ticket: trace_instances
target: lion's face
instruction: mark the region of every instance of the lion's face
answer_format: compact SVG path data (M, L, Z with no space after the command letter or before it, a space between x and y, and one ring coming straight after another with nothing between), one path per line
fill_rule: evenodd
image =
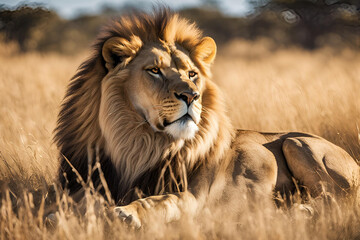
M123 81L123 85L124 93L132 106L132 109L148 123L153 131L166 133L176 139L192 139L195 135L199 128L198 126L201 120L202 104L202 95L204 91L205 79L198 66L209 64L213 60L216 50L216 46L214 42L211 38L205 38L190 52L177 44L173 43L166 43L165 41L151 42L144 44L136 37L129 41L121 38L114 38L107 41L104 46L103 55L109 70L108 76L115 79L126 71L126 81ZM116 64L115 55L122 60ZM196 65L193 60L197 61Z
M176 139L192 139L198 130L198 125L201 118L201 99L204 79L203 79L199 70L192 61L187 53L179 47L162 44L152 44L143 48L135 59L128 66L131 81L127 81L126 88L128 96L136 112L144 117L154 131L167 133Z

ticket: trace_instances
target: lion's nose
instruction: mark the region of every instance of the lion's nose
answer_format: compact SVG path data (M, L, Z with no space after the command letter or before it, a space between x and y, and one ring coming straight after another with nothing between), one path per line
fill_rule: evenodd
M182 100L189 106L192 102L197 100L198 98L199 100L200 94L197 92L183 92L179 94L175 93L174 93L176 98L180 100Z

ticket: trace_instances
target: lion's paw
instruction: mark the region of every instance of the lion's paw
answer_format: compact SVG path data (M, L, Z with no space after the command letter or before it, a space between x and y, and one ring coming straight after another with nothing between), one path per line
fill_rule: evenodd
M128 225L137 229L141 227L141 222L136 209L135 207L131 205L129 205L125 206L115 207L114 210L115 214L123 221L127 223Z

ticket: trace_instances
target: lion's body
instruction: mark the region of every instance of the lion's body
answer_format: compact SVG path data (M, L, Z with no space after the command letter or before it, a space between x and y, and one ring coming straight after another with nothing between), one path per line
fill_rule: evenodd
M95 46L94 56L82 65L70 84L59 117L55 140L61 152L60 180L64 188L69 189L71 195L76 195L91 180L95 188L108 187L115 202L120 205L131 204L117 209L121 217L127 218L131 215L135 225L141 224L142 213L146 212L144 206L165 207L167 220L178 218L180 206L199 206L212 199L218 199L234 191L249 191L270 196L275 190L283 194L291 193L295 188L294 180L308 188L311 194L318 195L322 186L326 187L325 191L344 192L359 184L359 167L345 151L321 138L303 133L272 134L249 131L235 131L229 121L221 94L217 87L211 80L210 67L216 54L216 45L210 37L201 38L201 33L194 25L163 9L154 15L136 14L121 18L105 30ZM82 179L82 183L77 180L79 174ZM89 173L89 167L96 169ZM107 182L102 181L102 174Z
M239 176L240 179L235 181L251 181L249 187L256 188L258 184L264 192L266 188L270 194L275 188L275 192L286 193L290 193L295 191L295 182L302 186L307 187L310 193L314 196L319 195L322 191L324 186L326 191L338 193L345 192L358 183L359 179L359 168L355 161L344 150L320 137L308 134L292 132L288 133L262 133L250 131L239 131L231 149L237 152L234 157L234 163L239 165L233 169L233 176ZM268 184L268 186L262 187L263 184Z

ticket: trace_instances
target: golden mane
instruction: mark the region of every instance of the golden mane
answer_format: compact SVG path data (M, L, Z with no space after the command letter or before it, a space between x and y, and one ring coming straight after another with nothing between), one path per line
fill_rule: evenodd
M101 167L112 195L116 202L128 203L135 198L134 194L139 192L145 195L151 195L184 190L187 186L187 177L192 175L201 164L217 164L230 147L233 131L229 120L224 111L225 107L216 86L208 79L205 88L202 98L203 109L198 134L191 140L175 140L163 133L156 133L150 127L131 107L124 91L123 84L131 79L125 67L116 77L120 81L104 83L103 79L109 76L102 53L103 47L106 41L113 37L120 37L129 40L138 39L136 48L139 49L148 43L162 41L178 45L189 52L190 56L201 54L192 52L202 39L202 33L195 25L163 8L152 14L138 13L122 17L103 29L94 47L94 56L82 64L78 72L72 79L61 107L55 132L55 141L61 153L61 166L59 177L63 187L68 188L71 194L78 192L82 186L77 182L73 167L80 174L84 181L92 181L96 189L101 186L99 172L95 171L89 176L88 166L93 167L97 161L101 163ZM192 60L206 78L211 76L208 65L202 64L193 56ZM104 135L108 136L109 142L105 142Z

